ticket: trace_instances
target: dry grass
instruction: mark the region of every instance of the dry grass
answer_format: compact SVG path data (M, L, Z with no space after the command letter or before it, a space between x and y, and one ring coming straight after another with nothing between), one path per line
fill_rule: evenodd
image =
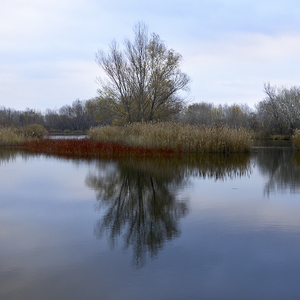
M300 148L300 129L296 129L294 133L291 138L294 146L299 150Z
M26 138L25 134L20 129L8 127L0 127L0 146L6 146L15 145L24 142Z
M0 127L0 146L6 146L17 145L29 140L34 140L42 137L48 134L47 130L41 125L37 124L32 124L22 128L6 127Z
M217 127L209 127L185 125L171 122L165 123L146 123L148 124L135 123L121 127L117 126L94 127L88 131L88 135L95 140L105 142L116 142L125 144L131 146L137 146L149 148L158 148L171 149L176 152L195 153L230 153L249 152L252 145L252 133L245 129L241 128Z

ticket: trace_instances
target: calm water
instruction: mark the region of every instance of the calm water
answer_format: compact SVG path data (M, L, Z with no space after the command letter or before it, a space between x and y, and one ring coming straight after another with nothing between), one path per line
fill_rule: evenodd
M8 300L63 299L126 299L176 299L300 299L300 155L284 145L269 147L258 145L250 155L208 155L177 159L125 159L118 161L64 159L55 157L37 156L0 149L0 299Z

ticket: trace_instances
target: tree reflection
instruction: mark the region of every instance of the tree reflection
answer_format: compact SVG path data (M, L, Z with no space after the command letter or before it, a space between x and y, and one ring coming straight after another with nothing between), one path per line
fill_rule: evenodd
M295 153L290 149L281 149L271 148L266 151L256 154L256 161L260 170L262 174L267 175L269 179L265 185L264 190L264 195L269 196L271 192L275 192L278 191L283 192L288 190L291 193L295 193L299 192L300 180L300 153Z
M155 257L167 242L180 235L179 220L187 214L188 210L187 199L180 197L180 192L187 183L190 176L212 177L218 180L236 176L243 176L250 172L249 156L244 155L234 156L210 155L199 155L194 157L143 159L128 158L111 164L102 161L98 166L98 173L90 173L86 179L86 184L96 191L97 198L99 202L99 208L104 204L107 208L104 215L95 226L95 236L100 239L106 233L108 235L111 246L114 247L119 236L123 236L125 250L132 245L134 257L133 262L136 267L141 267L145 262L146 256Z
M144 263L147 252L154 258L166 242L179 235L180 233L178 221L187 213L187 202L176 197L179 187L176 176L171 176L163 177L155 175L150 171L146 171L138 167L138 164L142 164L142 161L136 162L131 159L117 163L117 169L105 176L89 175L86 180L87 185L91 187L97 191L97 199L101 199L102 203L108 205L108 209L102 219L98 221L95 227L95 234L98 238L102 237L104 232L108 232L111 245L115 246L116 238L124 232L125 249L132 245L134 253L134 263L137 267L141 267Z

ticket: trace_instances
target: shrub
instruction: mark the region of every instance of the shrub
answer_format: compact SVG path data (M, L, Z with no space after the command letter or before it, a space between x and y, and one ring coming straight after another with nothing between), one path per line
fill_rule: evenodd
M29 152L38 153L42 153L67 157L104 157L137 156L169 156L173 154L173 150L159 149L149 149L141 147L135 147L109 142L101 142L93 140L86 138L82 139L34 139L28 140L18 145L18 149L21 149Z
M48 135L48 131L45 129L43 125L37 124L31 124L23 128L24 135L27 137L37 138L41 138L45 136L46 135Z

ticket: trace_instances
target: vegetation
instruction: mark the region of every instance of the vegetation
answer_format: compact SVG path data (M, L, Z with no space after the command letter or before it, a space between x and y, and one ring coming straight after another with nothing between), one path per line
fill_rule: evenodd
M18 148L34 153L46 153L55 154L60 156L71 157L75 156L84 157L108 157L131 156L165 156L171 155L174 153L172 150L164 149L148 149L143 147L133 146L128 146L116 143L110 142L100 142L92 140L85 138L87 139L51 139L29 140L19 144Z
M156 33L152 33L149 38L147 27L142 23L138 23L134 28L135 37L133 43L129 40L125 40L124 45L124 50L120 50L116 41L111 42L108 54L102 51L98 51L96 58L98 64L106 74L106 79L99 79L100 88L98 90L99 96L87 102L87 108L100 122L109 119L114 119L119 124L123 124L135 122L148 122L154 120L165 120L171 115L178 113L182 108L184 100L179 92L188 89L189 77L184 73L179 68L182 57L172 49L168 49L165 44Z
M269 84L265 84L265 88L266 97L256 105L255 109L251 108L246 104L218 105L203 102L199 103L195 103L182 107L181 111L169 117L173 122L194 125L203 125L212 127L217 126L242 127L253 131L255 138L272 138L279 139L291 137L295 130L300 128L300 87L294 86L290 88L272 86ZM99 112L95 106L91 105L92 101L82 101L76 100L70 105L66 105L57 110L47 110L43 113L30 109L23 111L18 111L8 108L0 107L0 126L26 127L31 124L38 124L42 125L50 132L65 132L63 133L78 131L85 132L93 126L102 125L120 125L120 120L111 118L99 123L95 119ZM101 113L106 114L105 109Z
M293 145L298 149L300 150L300 130L298 129L297 129L292 136Z
M84 101L76 100L70 105L65 105L58 109L48 109L43 113L33 109L27 109L24 111L18 111L10 108L0 107L0 126L25 127L31 124L37 124L42 125L50 132L55 132L68 130L71 131L85 131L91 127L96 125L96 121L90 116L88 114L85 106L86 102Z
M47 130L41 125L37 124L32 124L22 128L8 127L0 127L0 146L8 146L13 145L20 144L26 141L27 140L33 140L37 138L40 138L48 134Z
M171 149L176 152L199 153L221 152L225 153L234 152L249 152L252 144L252 135L250 131L242 128L230 128L226 126L207 127L194 125L194 126L170 122L166 123L135 123L120 127L116 126L95 127L88 131L88 135L94 140L105 142L115 142L133 146L138 146L153 149L161 148L166 149Z
M264 85L264 90L266 94L266 98L257 105L257 117L259 121L266 129L268 134L291 135L295 129L300 127L300 87L294 86L289 88L285 87L281 87L271 86L270 83Z
M138 23L134 28L135 37L133 42L126 39L122 50L114 40L108 52L99 51L96 56L96 60L106 76L99 81L98 97L84 101L76 100L70 105L65 105L59 109L47 109L44 113L28 108L24 111L18 111L0 106L0 126L7 127L15 127L20 129L5 129L0 138L0 144L5 145L14 144L23 139L31 137L42 137L45 133L44 128L50 132L67 134L72 132L83 133L89 131L89 135L97 140L114 141L151 148L162 147L169 148L175 151L194 152L235 152L248 151L251 139L249 132L253 132L254 138L286 139L292 136L295 144L298 136L297 131L300 127L300 86L284 87L277 87L267 83L263 86L266 97L259 102L254 109L245 104L219 105L204 102L187 105L182 92L187 90L190 80L188 76L180 70L181 55L168 48L156 33L148 34L147 27L142 23ZM107 126L102 129L95 126ZM139 123L146 123L145 127ZM158 122L167 122L165 125ZM120 127L108 126L115 125Z
M21 129L21 132L24 133L25 137L37 138L41 138L47 135L48 135L48 131L45 129L43 125L37 124L31 124Z
M24 133L20 131L20 130L16 128L6 127L1 127L0 130L0 146L8 146L24 142L26 138Z

